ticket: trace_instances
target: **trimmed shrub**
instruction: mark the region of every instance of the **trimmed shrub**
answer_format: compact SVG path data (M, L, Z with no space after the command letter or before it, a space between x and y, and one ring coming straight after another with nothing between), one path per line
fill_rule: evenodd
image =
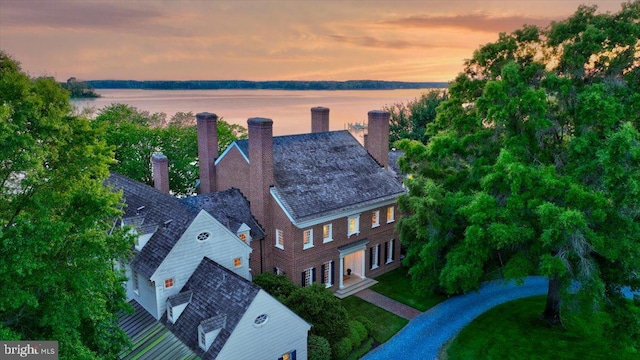
M333 358L339 360L347 358L350 354L353 349L352 341L347 337L340 340L334 344L333 344L332 348Z
M308 360L331 360L331 348L328 340L323 337L311 334L308 338Z
M365 328L368 334L372 334L374 326L372 321L368 318L363 316L358 316L355 320L360 322Z
M364 325L359 321L355 320L354 321L350 321L350 327L352 332L355 330L357 334L358 346L368 337L368 332ZM354 342L354 347L356 347L355 343Z

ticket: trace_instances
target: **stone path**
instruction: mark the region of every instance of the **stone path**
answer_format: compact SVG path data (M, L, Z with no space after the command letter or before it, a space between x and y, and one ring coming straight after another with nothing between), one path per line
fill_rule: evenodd
M366 289L354 294L358 297L377 306L395 314L408 320L410 320L423 313L418 310L401 303L395 300L389 298L370 289Z
M505 285L502 281L494 281L482 284L478 292L473 292L451 298L439 304L414 318L402 329L388 341L365 355L362 359L367 360L383 360L396 358L429 360L436 359L440 348L463 328L479 315L500 304L516 299L546 294L548 285L547 279L542 277L528 277L520 287L511 282Z

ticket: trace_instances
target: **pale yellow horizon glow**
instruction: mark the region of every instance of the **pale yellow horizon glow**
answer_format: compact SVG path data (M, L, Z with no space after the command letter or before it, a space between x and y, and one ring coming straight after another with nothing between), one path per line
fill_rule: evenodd
M462 69L463 63L480 45L496 40L500 32L513 32L526 23L542 26L569 16L582 4L597 5L601 12L617 12L624 1L610 0L585 1L567 0L511 0L477 1L469 0L423 1L199 1L177 0L108 1L104 0L0 0L0 48L20 62L24 70L33 76L53 76L61 82L72 76L82 80L109 79L153 80L352 80L364 79L410 81L451 81Z

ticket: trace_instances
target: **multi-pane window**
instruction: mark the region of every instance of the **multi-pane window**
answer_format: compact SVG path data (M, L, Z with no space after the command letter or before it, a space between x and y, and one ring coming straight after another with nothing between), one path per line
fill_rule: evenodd
M308 229L303 232L303 248L306 249L313 247L313 231L312 229Z
M392 206L387 208L387 223L390 223L394 221L395 220L394 215L394 207Z
M378 210L372 212L372 228L377 227L380 225L379 221L379 217L380 211Z
M305 269L302 273L302 286L308 286L312 284L315 280L315 269L312 267Z
M370 258L371 270L375 269L379 267L380 259L380 246L381 245L377 244L371 248L370 251Z
M292 351L286 353L277 359L279 360L296 360L296 350L292 350Z
M283 231L278 229L276 229L276 243L275 245L277 248L284 249L284 238Z
M242 265L242 260L239 256L238 258L234 258L233 263L235 268L241 267Z
M245 243L247 243L247 234L245 233L240 233L239 235L238 233L238 238Z
M353 215L348 217L348 236L359 233L359 215Z
M332 241L332 224L325 224L323 227L323 241L324 243Z
M326 261L322 266L322 281L320 282L324 283L327 288L332 286L333 278L333 261Z
M170 288L174 286L174 279L172 278L167 278L169 279L165 279L164 284L165 289L166 289Z
M200 336L200 344L203 349L205 349L206 345L206 339L204 330L201 330L199 334Z
M391 239L388 243L386 264L387 263L391 263L393 260L393 252L394 248L393 247L394 239Z

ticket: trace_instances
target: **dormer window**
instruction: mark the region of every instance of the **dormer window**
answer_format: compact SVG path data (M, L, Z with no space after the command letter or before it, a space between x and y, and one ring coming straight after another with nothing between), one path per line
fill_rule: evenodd
M206 241L210 236L210 233L208 232L202 232L197 235L197 240L200 242Z
M169 297L167 300L167 318L171 323L175 323L183 312L187 306L191 302L192 296L192 291L186 291Z
M211 318L201 321L198 328L199 345L205 352L209 350L210 346L211 346L222 329L226 328L226 320L227 318L225 314L220 314Z
M238 229L236 233L239 239L244 242L244 243L249 244L251 240L250 231L250 227L243 223Z

